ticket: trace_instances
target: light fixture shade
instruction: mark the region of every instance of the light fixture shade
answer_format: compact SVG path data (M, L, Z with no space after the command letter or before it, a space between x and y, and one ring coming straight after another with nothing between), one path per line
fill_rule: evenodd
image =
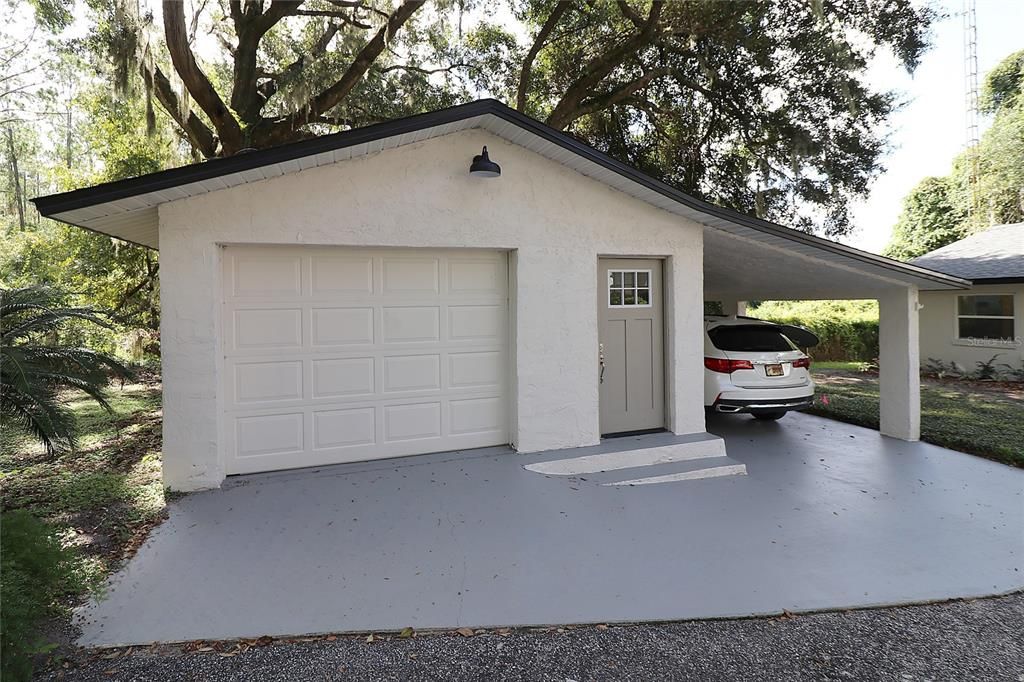
M501 170L500 166L489 159L487 148L488 147L484 146L481 154L474 157L470 170L471 175L482 177L497 177L501 175Z

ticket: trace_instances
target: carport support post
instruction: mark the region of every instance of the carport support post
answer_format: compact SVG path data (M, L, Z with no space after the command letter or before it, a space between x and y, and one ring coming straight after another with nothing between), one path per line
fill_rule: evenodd
M918 441L920 434L920 380L918 291L916 287L901 287L879 297L879 356L880 430L882 434L909 441Z

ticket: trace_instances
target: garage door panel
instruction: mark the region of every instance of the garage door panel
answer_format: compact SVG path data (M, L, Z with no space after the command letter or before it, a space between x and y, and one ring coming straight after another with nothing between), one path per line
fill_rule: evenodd
M275 454L300 453L304 450L304 416L302 412L283 414L272 414L237 418L235 423L237 456L242 457Z
M301 361L280 361L276 362L261 362L241 363L234 365L234 373L235 401L241 404L272 401L299 400L303 398L303 370Z
M375 391L375 359L371 357L357 357L355 358L343 358L311 360L312 374L312 399L324 398L373 395Z
M448 307L448 337L454 341L497 341L504 337L504 321L505 315L504 306L498 305L460 305Z
M507 256L503 253L385 249L238 246L224 248L224 429L227 473L245 473L503 444L507 442ZM261 281L262 268L268 268L267 281Z
M462 400L453 400L450 404L450 418L449 434L464 434L500 431L504 422L505 407L503 399L496 397L488 397Z
M374 290L374 276L373 259L369 256L331 255L313 255L311 259L311 294L315 297L339 295L361 295L372 294Z
M373 445L376 441L376 409L372 407L363 407L337 410L320 410L312 413L313 425L313 448L319 450L334 448L348 448L365 445Z
M388 405L383 407L384 421L384 441L404 441L416 439L428 439L440 437L442 430L442 407L440 402Z
M439 277L440 263L438 258L401 258L383 257L382 262L382 276L383 284L382 288L384 294L410 294L421 296L439 293Z
M502 382L503 375L505 371L503 355L500 351L448 353L449 372L448 377L450 388L465 388L498 387Z
M384 393L391 393L404 391L441 390L441 367L440 354L427 355L389 356L383 358L383 383L382 388Z
M311 342L313 346L343 346L363 344L372 344L374 340L374 309L370 307L347 307L327 308L319 307L311 309Z
M302 310L298 308L278 309L265 309L253 308L235 310L233 316L233 330L229 335L233 342L234 348L239 350L275 348L279 349L302 348Z
M440 308L423 306L405 306L401 307L385 307L382 311L382 325L381 342L386 343L433 342L440 341Z
M483 260L461 260L452 258L449 264L449 292L454 295L465 294L475 295L484 294L504 294L506 275L504 261L494 258Z
M268 253L259 254L237 254L233 257L234 265L232 272L233 294L237 297L252 297L271 298L297 296L302 294L302 261L298 255L276 255Z

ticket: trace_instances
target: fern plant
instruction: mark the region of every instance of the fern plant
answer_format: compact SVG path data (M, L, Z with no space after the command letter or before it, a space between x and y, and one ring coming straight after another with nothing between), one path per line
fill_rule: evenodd
M999 372L995 360L1003 354L999 353L992 356L988 361L976 361L977 369L971 378L978 380L985 381L994 380L998 378Z
M74 449L76 445L75 417L60 395L70 389L79 389L108 411L110 407L103 393L112 377L128 378L130 371L113 357L86 348L60 344L61 332L72 319L109 328L108 322L94 309L83 307L65 307L65 296L47 286L32 286L18 289L0 289L0 414L6 427L17 426L24 429L40 441L49 457L54 457Z

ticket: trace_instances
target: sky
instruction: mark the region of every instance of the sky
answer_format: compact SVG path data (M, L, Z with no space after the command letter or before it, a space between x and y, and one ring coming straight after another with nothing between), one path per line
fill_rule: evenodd
M900 213L902 199L924 176L945 175L950 171L953 158L964 149L966 138L965 108L964 39L962 0L943 0L939 5L949 16L936 24L933 30L933 47L925 55L919 67L911 76L890 57L880 57L871 67L869 78L877 88L896 91L907 104L890 120L890 142L893 148L883 161L886 169L873 183L867 200L856 206L853 213L856 230L841 240L858 248L878 253L885 247ZM1024 0L977 0L979 82L983 82L984 75L1007 55L1024 47ZM981 118L982 130L988 123Z

